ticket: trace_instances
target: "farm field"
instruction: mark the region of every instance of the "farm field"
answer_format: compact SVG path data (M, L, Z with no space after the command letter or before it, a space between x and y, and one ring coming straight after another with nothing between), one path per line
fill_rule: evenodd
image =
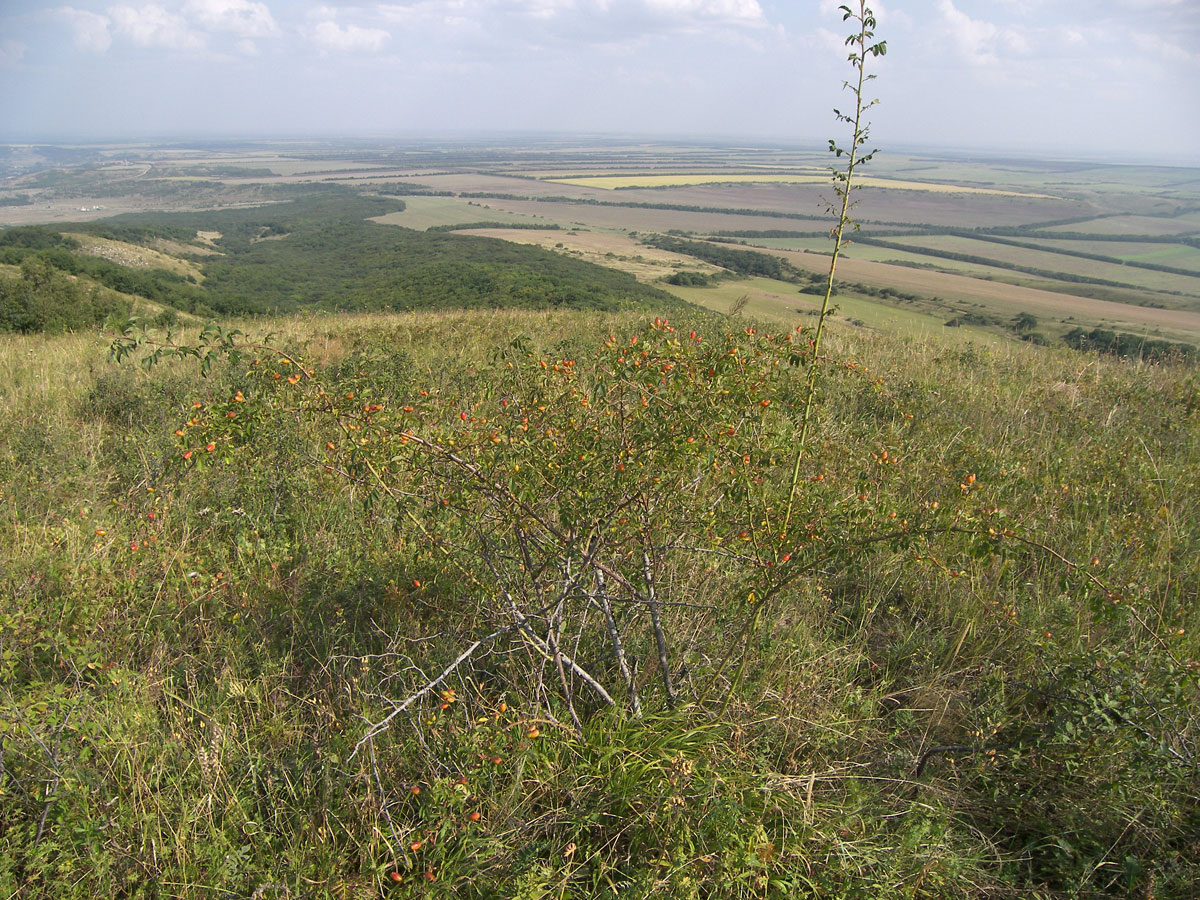
M546 179L558 183L612 190L632 188L669 188L708 184L748 183L815 184L827 184L828 173L798 174L724 174L694 173L689 174L639 175L591 175L584 177L550 177ZM1058 200L1063 199L1048 195L1012 192L997 189L951 185L928 182L904 181L863 175L860 182L861 186L880 189L928 191L934 193L954 193L984 195L1013 196Z
M1139 241L1133 242L1124 242L1117 240L1089 241L1085 240L1054 240L1042 238L1038 241L1048 249L1056 249L1110 256L1132 261L1152 263L1188 269L1200 272L1200 248L1183 244Z
M1016 288L1065 294L1069 296L1127 304L1135 307L1194 308L1194 303L1189 299L1147 290L1096 287L1029 275L1011 269L943 257L897 250L894 246L882 247L856 240L843 250L842 259L871 261L916 271L938 272L963 275L982 282L1006 284ZM783 238L742 238L745 245L775 250L804 252L828 259L828 241L822 238L793 239ZM937 283L930 281L921 293L931 297L939 288ZM896 281L913 289L915 275ZM1012 299L1017 300L1020 295L1015 293ZM882 288L887 285L871 282Z
M1047 226L1047 231L1072 232L1109 235L1135 234L1158 235L1179 235L1200 233L1200 213L1192 212L1179 215L1161 216L1129 216L1115 215L1068 224Z
M979 257L1031 268L1118 282L1153 291L1176 292L1200 301L1200 273L1197 277L1136 268L1096 260L1084 259L981 240L957 236L899 236L886 239L890 243ZM1200 304L1192 303L1195 308L1200 309Z
M544 216L524 215L500 209L493 209L490 205L475 201L438 197L409 196L405 198L405 210L371 219L376 222L421 230L439 226L478 223L483 221L534 224L545 223Z
M663 232L677 230L711 233L715 231L772 228L819 230L824 220L816 216L803 217L741 215L730 213L598 205L581 202L554 202L489 198L478 201L490 208L528 216L543 215L561 224L600 229L639 232ZM657 202L662 203L666 198L660 198Z
M691 257L646 246L624 232L590 230L574 231L541 231L529 229L509 230L498 228L464 230L460 233L494 238L517 243L532 244L626 272L645 282L654 283L681 269L715 274L721 271L718 267L697 260Z
M859 259L885 263L893 261L924 269L935 269L965 274L981 279L1010 281L1021 277L1010 270L946 258L938 258L888 247L879 247L856 241L843 248L842 259ZM808 238L749 238L741 239L749 246L776 250L812 253L828 257L830 249L827 237Z
M636 204L691 206L730 213L746 209L777 215L824 218L828 183L782 184L763 181L734 184L687 185L667 188L624 189L618 192L577 184L480 174L412 176L403 178L434 190L501 193L519 197L538 197L549 203L562 196L608 204L623 204L619 208L636 208ZM922 223L943 226L975 227L982 223L1017 226L1077 217L1098 209L1094 204L1078 199L1056 200L1003 195L893 191L867 187L862 192L865 221L907 224ZM685 216L688 210L675 210Z
M1063 329L1086 323L1138 333L1171 336L1190 342L1200 339L1200 311L1177 309L1153 309L988 281L961 275L893 266L861 259L849 258L839 266L839 275L847 281L900 290L950 301L951 306L981 311L1005 319L1026 311ZM826 271L829 263L820 256L798 252L785 252L783 256L800 268L814 272Z

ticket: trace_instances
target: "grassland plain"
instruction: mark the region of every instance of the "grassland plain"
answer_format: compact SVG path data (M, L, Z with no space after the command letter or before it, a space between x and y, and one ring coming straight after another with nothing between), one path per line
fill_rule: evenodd
M835 325L827 340L817 425L793 520L782 519L803 380L804 333L697 311L669 324L643 314L491 312L290 318L243 325L282 352L250 346L200 379L194 359L167 360L150 371L105 362L105 340L90 335L0 337L0 577L8 602L0 613L0 892L9 897L563 897L1194 898L1200 890L1200 481L1200 379L1194 366L1140 365L1062 350L882 336Z

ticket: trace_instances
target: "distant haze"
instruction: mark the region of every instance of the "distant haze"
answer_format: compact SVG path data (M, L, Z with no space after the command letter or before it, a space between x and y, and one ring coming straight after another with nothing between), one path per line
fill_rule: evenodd
M850 75L838 0L398 0L324 5L300 0L77 0L59 7L29 0L0 0L0 141L160 139L166 137L404 136L504 132L683 135L815 143L839 133L830 108L852 102L838 87ZM872 111L874 144L1111 158L1200 165L1200 1L1192 0L888 0L873 3L889 55L872 65L880 105Z

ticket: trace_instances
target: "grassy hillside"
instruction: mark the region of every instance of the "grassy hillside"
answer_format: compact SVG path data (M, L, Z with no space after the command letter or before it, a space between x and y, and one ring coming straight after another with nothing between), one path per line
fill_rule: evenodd
M105 362L103 345L86 336L0 337L0 580L0 895L38 897L962 897L1195 897L1200 890L1200 379L1194 366L1144 365L1011 343L998 349L836 330L827 340L816 427L793 503L788 501L808 335L696 311L668 324L637 313L507 312L254 320L239 355L215 357L208 379L190 357L166 357L151 370Z

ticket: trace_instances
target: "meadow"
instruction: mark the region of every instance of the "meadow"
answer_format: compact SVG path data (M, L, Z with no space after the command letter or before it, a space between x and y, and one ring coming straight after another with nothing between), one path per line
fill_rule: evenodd
M156 349L145 342L118 366L95 335L6 337L0 346L0 486L4 496L3 731L0 885L11 896L776 897L1193 897L1200 884L1197 807L1200 382L1193 366L1149 366L1009 342L992 347L881 335L836 322L826 347L817 426L793 505L787 496L803 388L804 333L699 310L668 321L642 313L421 313L252 320L240 354L217 353L205 378L194 358L164 358L148 371L131 363Z

